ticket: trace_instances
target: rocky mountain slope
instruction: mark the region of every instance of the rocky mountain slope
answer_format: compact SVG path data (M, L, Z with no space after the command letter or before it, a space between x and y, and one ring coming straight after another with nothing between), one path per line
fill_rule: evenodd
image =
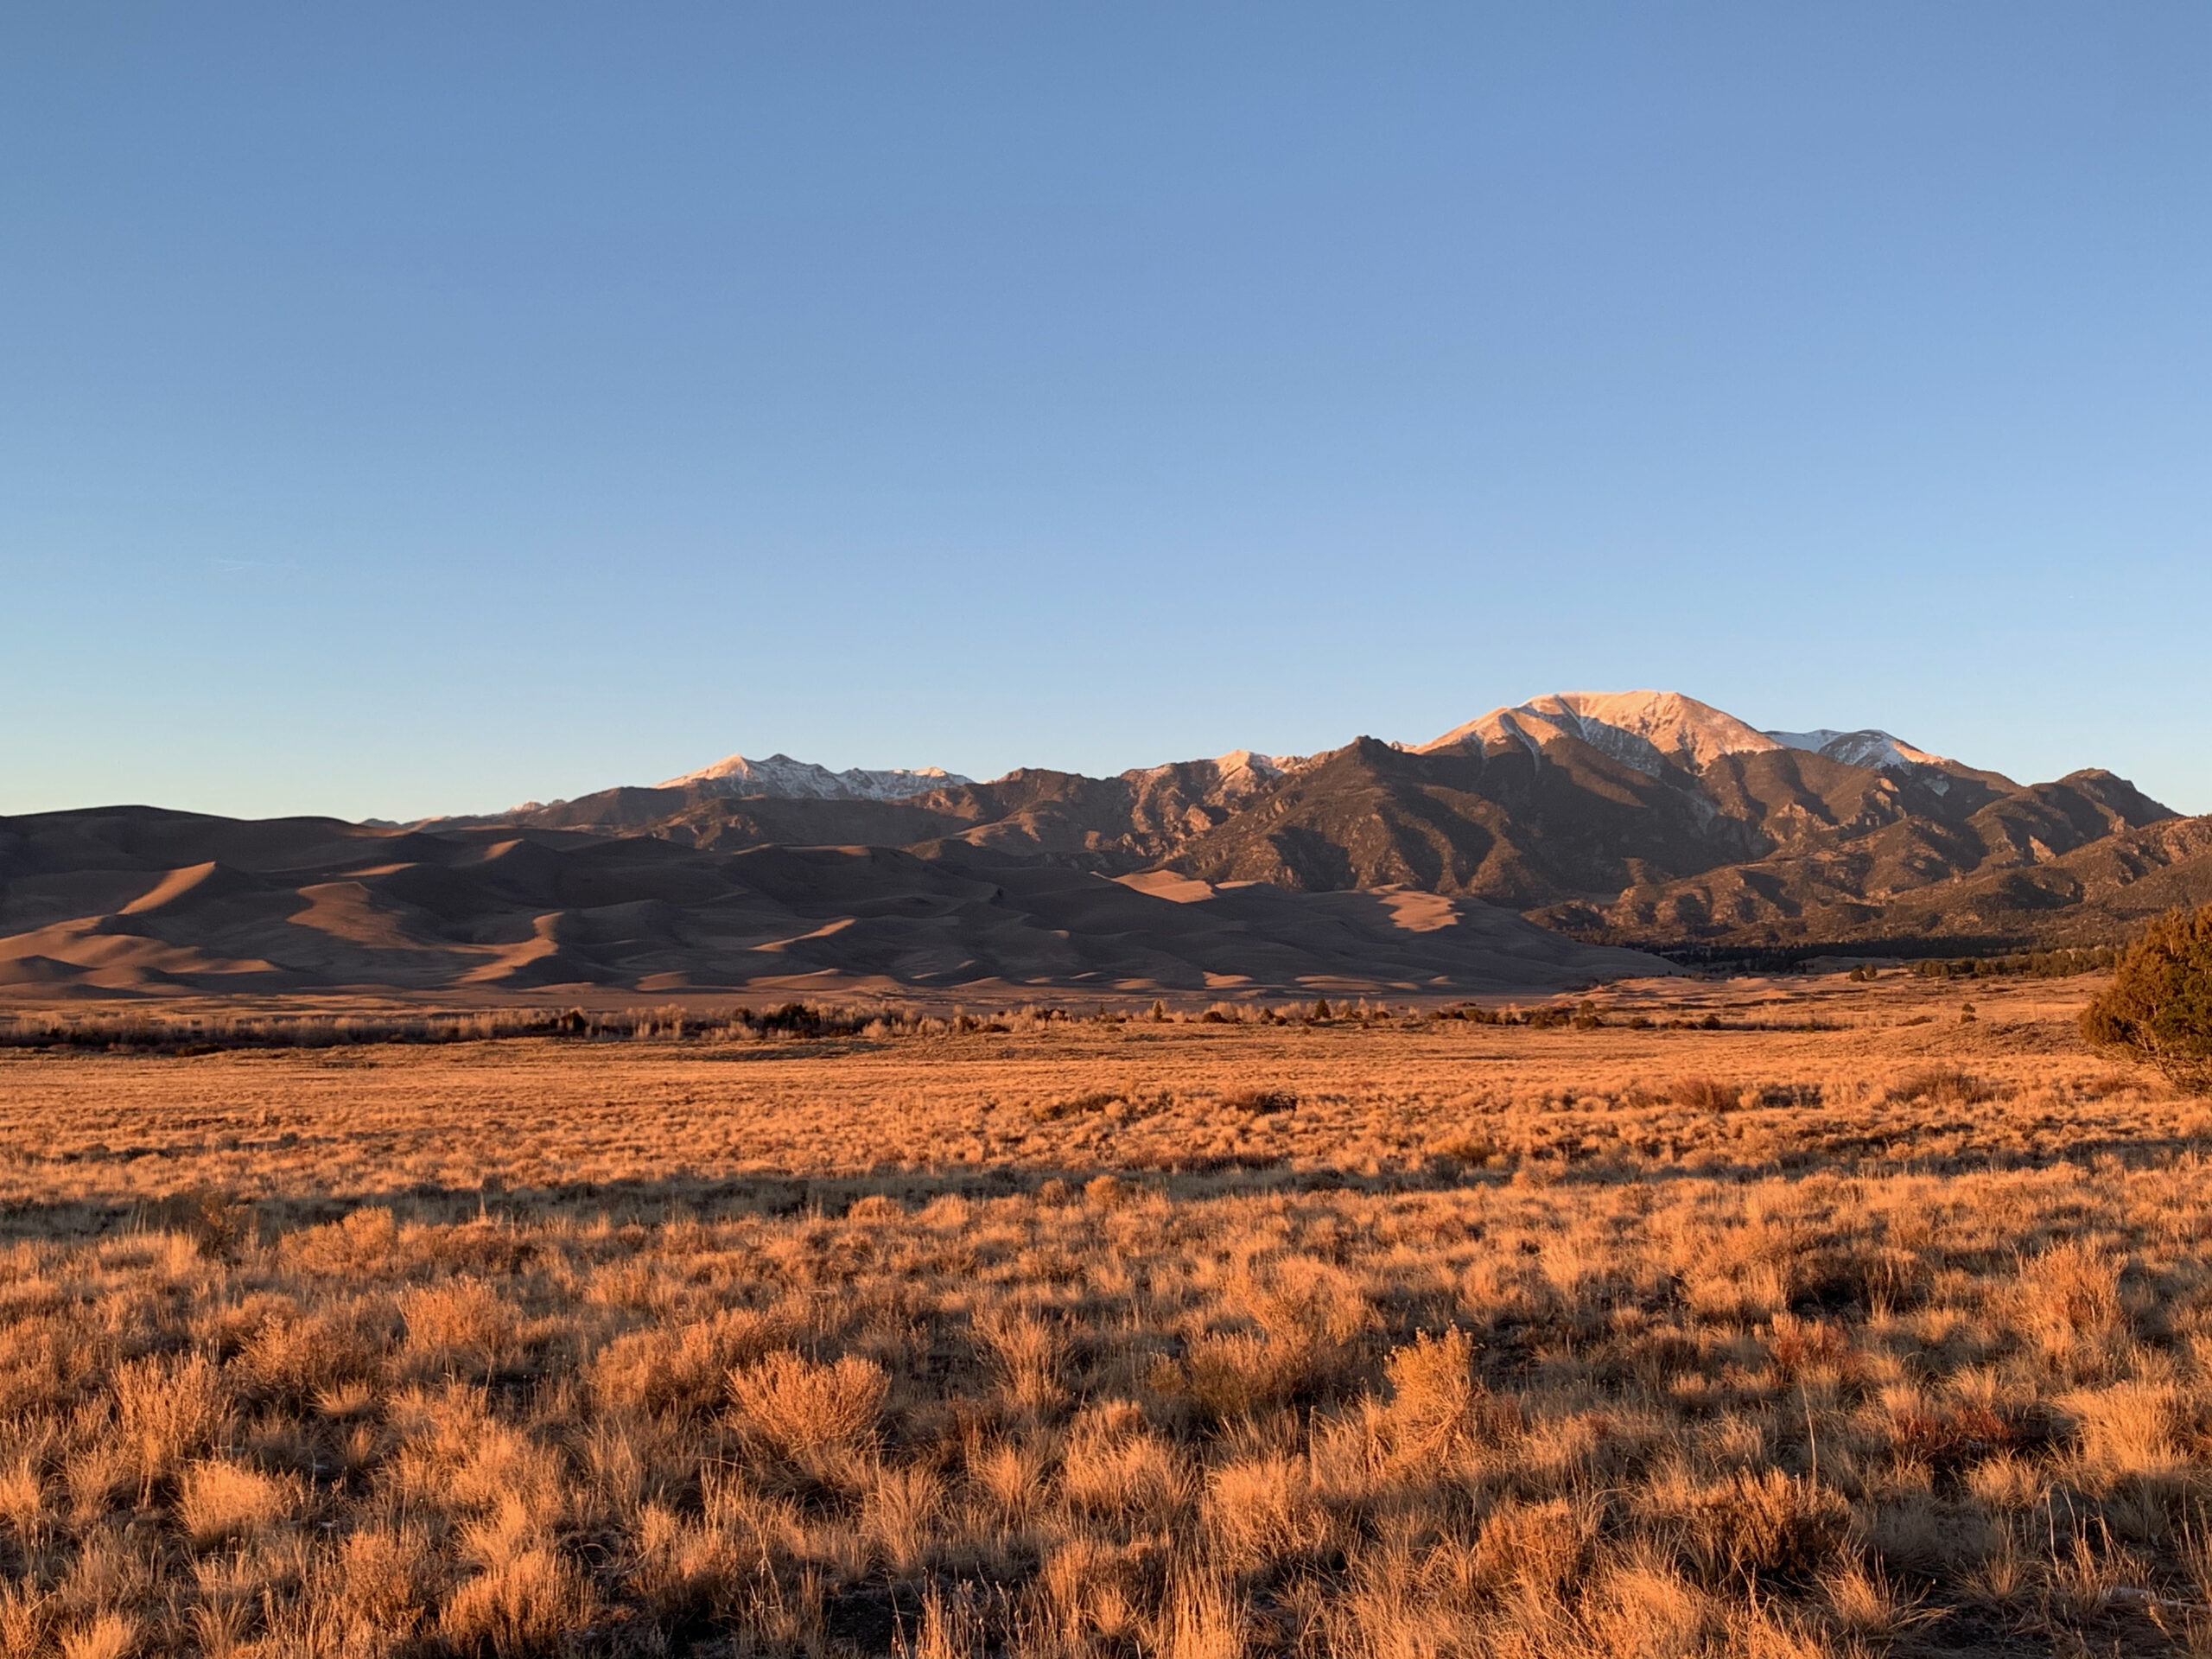
M780 753L759 761L737 754L659 785L662 789L696 789L704 793L741 798L791 798L893 800L933 788L967 784L973 780L939 768L868 770L856 767L836 773L817 765L796 760Z
M1765 731L1677 692L1563 693L1497 709L1414 747L1364 738L1313 759L1235 754L1098 778L1032 768L982 783L947 780L896 798L827 794L732 796L699 774L657 790L620 790L505 816L517 825L657 836L709 850L809 843L972 848L1109 875L1158 868L1215 882L1260 881L1310 893L1401 887L1508 906L1585 938L1655 945L1767 946L1892 940L2016 944L2110 941L2135 926L2152 893L2212 899L2212 877L2171 810L2110 772L2091 770L2026 786L1873 730Z
M716 782L680 779L652 789L618 788L569 801L525 806L496 817L429 821L423 828L453 828L499 824L615 835L648 834L690 846L723 849L771 844L896 845L953 841L1115 875L1150 868L1195 835L1224 822L1307 762L1241 750L1220 757L1135 769L1105 779L1043 768L1022 768L987 782L948 779L896 799L817 793L810 785L794 796L734 795ZM775 776L763 763L748 763L751 788Z
M2115 937L2129 925L2107 891L2083 889L2036 907L1976 901L1956 887L2026 871L2174 818L2170 810L2111 773L2091 770L2032 787L1911 750L1881 734L1848 734L1826 748L1884 755L1879 765L1854 764L1815 747L1732 740L1715 721L1686 732L1533 721L1506 710L1412 753L1363 740L1328 757L1244 813L1177 849L1172 866L1213 880L1268 880L1303 887L1365 887L1389 880L1508 904L1580 937L1647 943L1758 945L1944 938L2041 943L2062 932L2088 939Z

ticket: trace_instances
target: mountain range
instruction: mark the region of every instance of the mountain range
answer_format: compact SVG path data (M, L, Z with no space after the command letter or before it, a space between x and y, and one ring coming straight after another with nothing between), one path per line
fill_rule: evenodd
M1560 694L1496 710L1418 746L1363 738L1313 757L1234 753L1099 777L1028 767L982 782L937 769L834 772L785 756L731 758L659 785L403 827L312 818L244 821L133 805L0 818L0 994L20 997L378 988L405 995L732 989L765 995L921 988L1023 995L1038 987L1116 992L1541 993L1673 967L1656 953L1922 953L2116 942L2165 907L2212 899L2212 817L2183 817L2105 770L2024 785L1872 730L1764 731L1678 693Z
M794 844L868 844L925 850L956 844L1113 876L1155 868L1216 882L1259 881L1307 893L1400 887L1499 904L1586 941L1671 950L1807 950L1823 945L1978 948L2112 943L2167 906L2212 898L2212 820L2183 818L2108 771L2088 769L2031 785L1926 751L1880 729L1764 730L1678 692L1560 693L1497 709L1415 747L1365 738L1312 758L1233 753L1102 777L1027 767L982 783L936 772L833 773L779 756L763 763L735 757L652 789L620 789L472 822L637 836L719 850Z

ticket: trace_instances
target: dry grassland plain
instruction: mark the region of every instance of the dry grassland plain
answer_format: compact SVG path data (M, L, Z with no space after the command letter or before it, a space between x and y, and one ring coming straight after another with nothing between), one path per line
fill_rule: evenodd
M1399 1014L1323 1024L1012 1019L997 1030L789 1041L548 1039L172 1053L0 1050L0 1653L94 1656L773 1654L1312 1656L2212 1653L2211 1106L2090 1056L2073 1023L2095 979L1946 985L1891 979L1651 982L1596 994L1602 1027L1532 1030Z

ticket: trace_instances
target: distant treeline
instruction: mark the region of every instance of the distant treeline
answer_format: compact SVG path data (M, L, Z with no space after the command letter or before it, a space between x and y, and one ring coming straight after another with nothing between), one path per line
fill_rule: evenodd
M439 1044L554 1033L565 1016L555 1010L497 1010L413 1014L378 1013L360 1014L118 1012L20 1014L0 1020L0 1046L151 1050L191 1052L242 1048L326 1047L375 1043Z
M2018 976L2050 978L2111 970L2123 953L2120 947L2101 946L2021 952L1993 957L1972 957L1914 963L1910 969L1916 976L1929 978L1978 978Z
M1927 978L1967 978L2022 975L2040 977L2058 977L2111 969L2123 947L2106 946L2034 949L2012 947L2000 941L1949 938L1764 947L1682 945L1679 944L1639 946L1678 964L1707 972L1769 975L1806 971L1813 962L1837 964L1867 957L1865 977L1886 963Z
M1586 1000L1578 1004L1523 1008L1516 1005L1492 1007L1474 1004L1456 1005L1437 1010L1433 1018L1488 1026L1514 1026L1538 1029L1569 1028L1588 1030L1619 1024L1632 1029L1658 1028L1721 1030L1723 1022L1717 1013L1708 1012L1700 1016L1676 1015L1658 1020L1643 1012L1609 1018L1594 1001Z
M46 1012L0 1018L0 1046L164 1051L187 1054L249 1048L321 1048L376 1044L435 1045L517 1038L562 1038L587 1040L738 1041L856 1035L871 1030L884 1034L914 1021L896 1013L791 1002L761 1011L742 1007L708 1014L676 1005L595 1011L581 1007L340 1014L312 1013Z
M52 1011L0 1016L0 1048L166 1052L186 1056L246 1049L321 1049L384 1044L439 1045L515 1039L714 1045L839 1039L876 1040L957 1034L1038 1034L1060 1025L1134 1023L1365 1027L1440 1020L1540 1028L1600 1026L1608 1023L1589 1001L1528 1008L1465 1004L1428 1011L1379 1001L1318 999L1311 1004L1231 1001L1172 1008L1162 1000L1139 1009L1098 1007L1089 1012L1039 1003L982 1013L959 1007L937 1015L910 1007L852 1007L793 1001L763 1008L741 1006L708 1011L675 1004L612 1010L549 1007L468 1011L332 1014L315 1012Z

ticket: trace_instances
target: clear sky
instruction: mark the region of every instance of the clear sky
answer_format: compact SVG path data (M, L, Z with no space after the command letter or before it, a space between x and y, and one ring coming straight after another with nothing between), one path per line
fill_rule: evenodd
M2212 810L2212 12L2204 3L1376 4L209 4L9 6L0 46L0 812L131 800L231 812L416 816L651 781L733 752L993 773L1025 763L1100 772L1243 747L1306 753L1364 733L1414 741L1546 690L1670 687L1770 727L1870 726L2026 779L2104 764L2183 810Z

